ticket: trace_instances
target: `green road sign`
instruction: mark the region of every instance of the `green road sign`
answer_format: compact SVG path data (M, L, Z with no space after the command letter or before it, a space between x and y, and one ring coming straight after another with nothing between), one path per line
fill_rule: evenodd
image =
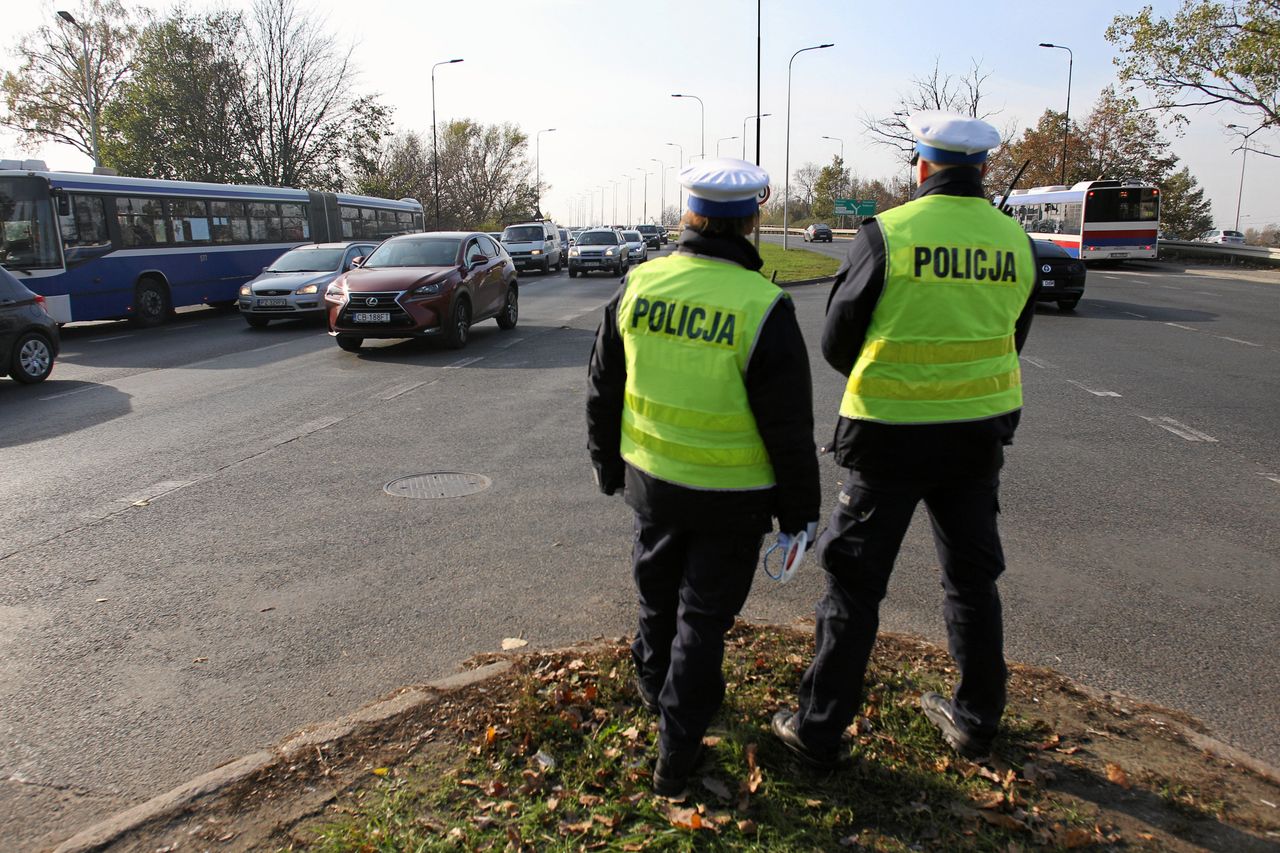
M876 211L876 200L834 199L834 213L838 215L874 216Z

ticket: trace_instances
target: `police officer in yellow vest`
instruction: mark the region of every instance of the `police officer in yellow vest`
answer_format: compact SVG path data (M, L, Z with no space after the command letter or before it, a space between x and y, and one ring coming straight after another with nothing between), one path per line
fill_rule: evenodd
M702 737L722 701L724 636L748 596L764 536L776 517L782 534L814 533L820 508L820 490L813 434L811 379L806 349L789 296L759 273L763 261L745 236L754 230L759 210L758 193L768 185L768 174L749 162L719 158L688 166L679 177L690 198L676 252L634 268L605 310L591 358L587 410L590 453L599 487L607 496L622 488L635 514L633 572L639 599L639 627L632 648L638 694L645 707L660 715L659 759L653 775L656 793L678 797L700 761Z
M1002 650L1002 615L995 581L1006 567L997 528L999 471L1018 422L1022 398L1018 356L1033 317L1036 277L1032 244L1020 227L986 200L982 183L988 150L999 144L999 133L985 121L933 111L912 116L907 123L916 139L915 172L919 186L911 201L864 223L837 277L829 302L821 347L826 360L848 378L832 448L837 462L848 470L828 527L820 536L815 551L827 574L827 591L817 606L816 655L801 682L798 712L778 711L771 729L786 746L813 765L837 765L841 736L859 708L867 662L878 631L878 613L899 548L919 501L927 507L942 570L945 622L960 677L951 698L928 692L920 700L924 712L953 748L971 757L988 754L1004 708L1006 671Z

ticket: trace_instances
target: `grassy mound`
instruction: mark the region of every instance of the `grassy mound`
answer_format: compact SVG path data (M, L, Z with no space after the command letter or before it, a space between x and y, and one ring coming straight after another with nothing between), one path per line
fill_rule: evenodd
M771 278L776 269L778 282L799 281L833 275L839 267L839 262L836 258L817 252L801 248L790 248L784 251L780 245L762 242L759 248L764 264L761 272L767 278Z

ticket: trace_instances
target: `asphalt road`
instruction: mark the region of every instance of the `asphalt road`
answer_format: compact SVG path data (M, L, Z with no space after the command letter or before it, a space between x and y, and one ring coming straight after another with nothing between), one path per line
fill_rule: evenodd
M541 647L630 632L634 618L628 559L630 516L623 502L596 494L586 461L582 406L584 369L601 306L618 285L611 277L569 278L522 275L522 318L514 332L484 322L462 353L423 343L385 343L360 357L340 351L319 327L288 323L251 331L236 314L186 310L173 325L143 332L115 322L69 327L53 379L33 388L0 380L0 835L22 848L49 842L314 721L334 717L400 686L453 672L461 661L518 635ZM1040 309L1024 357L1026 413L1004 474L1002 530L1010 569L1003 582L1009 658L1056 667L1093 685L1188 711L1225 739L1271 762L1280 761L1276 714L1280 612L1280 468L1274 423L1280 392L1280 279L1146 270L1092 270L1085 300L1075 316ZM925 522L919 517L904 548L884 612L883 627L944 641L935 557ZM817 352L826 286L793 290L814 366L819 445L830 437L842 383ZM786 622L811 617L822 579L811 563L790 586L759 580L743 615ZM439 470L484 473L493 486L471 497L433 502L390 497L382 487L396 477ZM822 467L829 507L840 472L828 460Z

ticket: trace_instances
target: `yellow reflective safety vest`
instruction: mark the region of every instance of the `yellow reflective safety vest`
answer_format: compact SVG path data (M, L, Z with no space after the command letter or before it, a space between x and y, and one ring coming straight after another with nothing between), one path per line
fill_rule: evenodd
M840 409L843 417L895 424L923 424L981 420L1020 409L1022 402L1020 370L1014 340L1014 326L1036 282L1035 261L1028 237L1019 225L981 198L933 194L918 199L876 217L884 238L886 257L885 284L861 350L850 375Z
M618 305L617 320L625 350L626 377L620 453L628 463L658 479L687 487L711 490L746 490L770 488L775 482L774 472L749 403L743 377L758 333L773 304L787 295L759 274L731 262L679 253L643 264L629 273L627 287Z

